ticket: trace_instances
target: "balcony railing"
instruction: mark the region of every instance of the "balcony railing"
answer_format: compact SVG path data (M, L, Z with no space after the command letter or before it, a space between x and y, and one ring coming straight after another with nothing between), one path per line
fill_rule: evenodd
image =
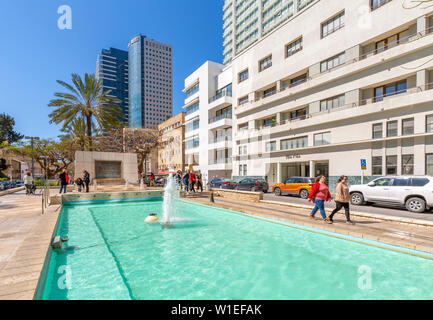
M340 69L348 65L350 65L369 58L376 55L408 43L411 43L433 33L433 26L423 31L416 33L392 42L388 43L386 47L372 50L358 57L348 60L334 68L325 71L314 75L306 77L303 81L288 85L289 86L284 86L273 92L273 94L269 94L265 96L263 93L258 96L253 100L248 101L238 105L237 108L243 107L247 104L257 102L268 98L276 94L286 90L310 81ZM306 69L310 69L310 68L315 65L311 65Z
M232 97L232 91L224 91L220 93L209 99L209 103L211 103L225 96Z
M414 87L396 92L395 94L391 95L376 96L368 99L364 99L357 102L352 103L344 105L343 106L326 110L307 114L296 118L293 118L273 123L270 125L261 125L255 128L256 131L258 131L275 127L288 124L293 122L297 122L311 118L321 115L327 114L347 109L355 108L388 100L389 99L408 95L433 90L433 82L425 85L421 86ZM310 103L313 104L321 101L318 101Z
M232 136L230 135L226 136L222 136L211 139L209 139L209 144L211 144L223 142L231 142L232 140Z
M209 162L210 165L225 164L231 164L233 160L231 159L233 158L221 158L219 159L210 159Z
M225 113L219 116L212 118L209 120L209 124L211 124L218 121L225 119L232 119L232 112L227 112L229 113Z

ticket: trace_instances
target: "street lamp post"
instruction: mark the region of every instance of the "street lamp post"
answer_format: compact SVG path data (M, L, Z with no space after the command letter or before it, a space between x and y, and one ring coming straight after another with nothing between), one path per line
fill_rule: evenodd
M34 141L36 140L40 140L40 138L38 137L32 137L26 136L25 139L27 139L31 140L32 159L31 164L31 173L33 178L34 176L34 168L35 170L34 165Z

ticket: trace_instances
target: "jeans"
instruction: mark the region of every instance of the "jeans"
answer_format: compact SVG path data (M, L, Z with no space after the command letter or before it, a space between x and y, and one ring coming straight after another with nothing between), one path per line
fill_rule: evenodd
M67 194L67 184L61 184L59 193L61 194L62 192L63 189L65 194L66 192Z
M27 184L25 185L26 191L26 195L32 194L32 187L34 186Z
M86 193L89 193L89 187L90 181L85 181L85 185Z
M199 179L197 182L197 192L200 188L201 192L203 192L203 186L201 181Z
M321 215L323 219L326 219L326 215L324 206L325 202L325 200L322 200L314 199L315 206L311 214L313 216L318 212L316 211L320 210Z
M185 190L184 188L185 191L189 191L189 182L188 181L184 181L184 186Z
M333 219L334 215L344 207L345 211L346 219L347 221L351 221L350 216L349 203L345 203L336 201L336 207L331 214L329 218L332 219Z

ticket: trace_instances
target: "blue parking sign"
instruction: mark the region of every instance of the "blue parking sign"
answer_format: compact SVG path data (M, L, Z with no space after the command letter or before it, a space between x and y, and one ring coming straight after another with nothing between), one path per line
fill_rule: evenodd
M362 170L366 170L367 168L367 160L365 159L361 159L361 168Z

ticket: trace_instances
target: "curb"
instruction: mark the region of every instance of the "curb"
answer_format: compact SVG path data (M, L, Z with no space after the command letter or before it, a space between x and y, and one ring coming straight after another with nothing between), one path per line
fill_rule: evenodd
M17 187L19 188L15 188L8 190L0 192L0 196L3 196L15 193L21 191L25 190L25 187Z
M354 212L350 211L352 216L357 216L361 217L370 218L386 221L390 221L395 222L407 224L428 227L433 227L433 222L431 221L419 219L413 219L400 217L396 217L378 214L374 214L361 212ZM293 204L282 202L266 200L261 200L260 203L265 203L285 206L290 207L305 209L311 210L313 208L310 206ZM330 213L333 211L329 209L325 209L326 213Z

